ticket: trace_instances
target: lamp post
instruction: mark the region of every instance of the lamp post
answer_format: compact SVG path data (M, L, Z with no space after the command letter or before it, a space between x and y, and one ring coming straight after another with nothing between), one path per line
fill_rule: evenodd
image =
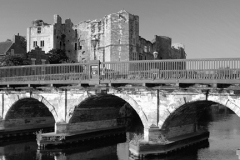
M156 51L153 52L154 60L157 60L158 56L158 52Z
M94 60L96 60L96 52L95 54L96 50L96 46L98 41L99 40L94 37L91 41L94 48Z
M159 122L160 108L160 102L159 89L157 89L157 127ZM158 52L156 51L153 52L154 60L157 60L158 58ZM157 61L154 65L154 67L158 68L157 63Z

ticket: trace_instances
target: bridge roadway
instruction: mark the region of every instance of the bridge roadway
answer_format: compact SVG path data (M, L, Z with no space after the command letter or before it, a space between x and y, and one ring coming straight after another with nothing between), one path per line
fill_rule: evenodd
M0 115L3 122L0 127L4 128L25 127L29 125L30 127L50 123L55 123L55 133L63 134L77 132L111 128L119 125L118 119L123 117L125 110L130 108L137 114L143 125L144 129L144 140L149 141L160 141L159 137L163 132L167 139L178 136L195 132L198 130L198 121L203 111L207 108L214 104L221 104L231 109L235 113L240 117L240 99L238 94L233 90L238 90L240 74L240 58L231 59L171 60L143 61L115 62L106 62L92 61L88 63L80 63L49 65L39 65L8 67L0 67L0 74L1 95L0 100ZM196 83L206 85L203 87L189 87L182 89L181 85L185 87ZM108 84L108 89L101 90L103 84ZM181 84L168 87L161 86L168 84ZM229 85L233 86L227 89L218 87ZM96 91L96 85L99 85L101 92ZM142 84L136 88L134 84ZM119 87L121 84L129 86L123 86Z

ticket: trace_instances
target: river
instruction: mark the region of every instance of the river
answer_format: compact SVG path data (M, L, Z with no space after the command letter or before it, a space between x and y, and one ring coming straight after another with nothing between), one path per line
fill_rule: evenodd
M37 149L36 140L20 140L13 142L0 142L0 160L126 160L131 159L128 150L128 144L122 139L109 139L100 143L95 142L91 142L85 145L75 146L66 150L48 151L38 151ZM220 111L220 110L208 115L205 122L203 122L208 128L210 132L209 143L205 144L196 148L191 148L187 150L175 153L176 154L163 157L149 156L144 158L144 160L173 160L177 159L182 160L238 160L238 156L236 154L236 149L240 148L240 118L235 114L228 110ZM129 133L127 137L131 137Z

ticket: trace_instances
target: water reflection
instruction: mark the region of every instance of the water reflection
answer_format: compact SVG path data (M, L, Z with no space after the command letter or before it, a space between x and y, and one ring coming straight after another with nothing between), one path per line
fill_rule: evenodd
M132 138L134 133L142 133L143 127L141 123L135 122L129 128L129 132L121 137L109 138L102 140L96 140L87 142L73 146L69 146L65 149L54 149L46 151L41 151L37 150L36 140L26 141L4 142L0 142L0 159L3 160L80 160L78 159L85 160L132 160L135 158L129 154L128 147L128 141ZM174 160L178 159L185 160L204 160L208 159L215 160L223 159L234 160L238 160L238 156L236 155L236 151L240 146L240 118L235 114L228 110L220 111L221 112L216 111L212 112L211 110L207 113L205 113L204 117L201 121L201 123L207 126L210 132L210 137L208 142L203 143L199 146L192 147L187 150L182 150L175 153L171 155L165 156L148 156L143 159L145 160Z
M3 160L31 160L36 159L36 153L37 145L35 141L33 140L25 140L23 141L19 141L11 142L1 141L0 144L0 159Z

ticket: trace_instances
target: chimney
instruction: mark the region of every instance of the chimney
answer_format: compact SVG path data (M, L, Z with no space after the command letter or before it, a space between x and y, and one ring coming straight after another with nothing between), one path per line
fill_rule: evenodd
M11 55L14 55L14 49L11 49Z

